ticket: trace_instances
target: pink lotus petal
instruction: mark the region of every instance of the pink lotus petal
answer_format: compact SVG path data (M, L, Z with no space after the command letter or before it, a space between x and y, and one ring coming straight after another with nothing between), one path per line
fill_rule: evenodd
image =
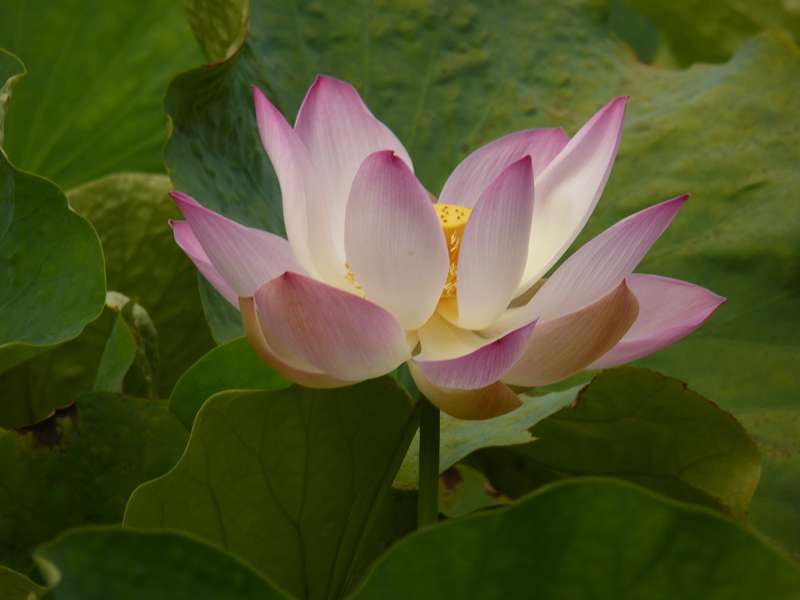
M236 293L239 297L250 297L264 283L286 271L305 273L297 262L287 241L273 234L239 224L203 207L186 195L174 191L171 195L191 227L197 239L214 267Z
M360 297L301 275L288 272L264 285L256 292L255 301L261 327L268 344L278 356L295 355L315 369L340 380L357 381L380 376L395 369L410 356L405 334L396 319L382 308Z
M175 241L206 279L229 303L238 308L238 295L224 279L211 263L188 223L183 221L170 220L169 224L173 230Z
M666 229L689 196L684 195L655 205L634 214L620 221L585 244L566 260L544 284L527 304L510 309L484 331L483 335L499 335L534 319L549 320L575 311L592 303L619 284L623 279L631 274L650 248Z
M481 329L489 325L506 309L516 292L527 258L534 199L532 163L530 156L525 156L508 167L485 189L468 220L461 244L457 275L458 325L470 329Z
M472 389L483 388L499 380L512 368L525 351L534 328L535 323L531 323L496 340L491 341L466 356L448 360L424 362L418 360L414 362L429 381L438 387L456 389Z
M459 164L447 180L441 192L439 201L443 203L455 204L471 208L475 206L484 190L510 165L527 155L532 156L534 172L539 175L568 142L568 138L562 129L530 129L509 134L491 142L474 151Z
M411 167L412 163L406 150L394 134L371 113L355 89L348 83L326 76L319 76L310 88L298 112L295 130L308 149L315 172L315 178L325 186L319 190L316 208L309 204L309 218L313 219L323 208L327 214L323 220L330 229L331 238L336 254L344 262L344 245L345 211L354 177L364 160L372 153L383 150L392 150Z
M639 313L636 321L626 334L612 349L591 365L590 369L608 368L636 360L653 353L687 336L703 324L726 299L702 287L683 281L659 276L634 274L628 278L629 285L639 304Z
M262 360L275 371L289 380L304 386L312 388L333 388L347 386L357 382L340 380L320 372L312 371L306 371L295 368L284 359L281 359L267 343L263 333L256 309L254 298L240 298L240 310L246 335L251 345ZM295 363L296 357L289 361Z
M617 153L627 98L617 98L596 113L566 145L541 176L536 178L537 201L534 213L529 255L519 292L523 292L539 280L566 251L581 231L592 213L602 193Z
M514 392L501 382L495 382L483 388L466 390L441 388L429 381L418 365L410 360L409 367L413 379L418 388L427 399L444 412L456 418L467 420L483 420L499 416L510 412L521 406L522 402Z
M406 330L419 328L434 313L449 271L449 256L440 224L427 192L404 162L390 151L381 151L371 155L366 159L355 177L346 214L345 240L347 259L355 279L363 288L369 299L391 312Z
M636 299L624 280L612 291L596 302L573 313L551 320L538 323L532 334L526 351L514 367L501 380L509 385L530 386L548 385L564 379L586 367L613 347L623 336L635 321L638 311Z
M651 247L668 227L689 196L683 195L642 210L620 221L588 242L563 263L545 283L533 299L533 303L540 318L549 319L572 312L593 302L615 287L636 268Z
M317 238L310 239L307 209L307 197L314 191L309 187L314 174L311 168L307 149L280 112L275 108L258 88L252 86L257 122L262 144L272 164L280 184L282 200L283 216L289 242L298 261L309 273L315 274L317 270L312 255L311 245L316 245ZM323 256L330 248L317 248L317 254Z

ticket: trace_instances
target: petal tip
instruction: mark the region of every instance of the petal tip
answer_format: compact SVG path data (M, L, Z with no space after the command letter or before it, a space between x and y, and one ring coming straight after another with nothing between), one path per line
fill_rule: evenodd
M193 207L200 206L198 202L186 194L182 192L178 191L170 191L169 194L181 210L186 206Z
M344 87L349 88L353 87L350 84L342 80L332 76L324 74L317 74L310 88L319 88L323 86Z
M251 84L251 91L254 103L255 111L257 116L263 113L273 107L264 93L256 84Z
M622 95L624 96L619 96L613 99L609 104L609 108L613 108L622 111L626 109L630 96L626 95Z
M388 149L377 151L371 154L368 158L373 157L377 160L377 158L387 162L393 162L396 160L401 160L399 156L392 150Z
M274 278L290 284L295 284L301 282L304 277L296 273L289 271L285 271L281 274Z
M533 157L531 154L527 154L521 158L510 165L507 169L518 168L528 171L533 172Z
M615 98L602 107L588 123L600 124L605 123L604 127L611 127L621 130L624 119L629 96L620 96Z
M706 290L709 298L706 314L702 321L704 321L710 317L714 312L724 304L726 304L728 299L725 297L715 293L710 290Z
M397 154L394 150L386 149L374 152L367 156L362 163L361 168L377 168L382 169L386 168L391 169L398 169L404 172L408 170L406 163L401 156Z
M687 192L664 202L663 206L672 208L677 211L689 200L690 196Z

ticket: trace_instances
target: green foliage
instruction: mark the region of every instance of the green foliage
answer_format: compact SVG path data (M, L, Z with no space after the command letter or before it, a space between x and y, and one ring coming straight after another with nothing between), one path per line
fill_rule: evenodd
M124 173L109 176L89 183L69 192L68 197L73 208L92 222L99 234L105 255L108 287L132 297L148 310L159 333L159 367L158 392L164 397L168 396L178 377L213 345L196 289L196 269L175 243L167 221L180 215L167 194L172 185L166 176L137 173Z
M199 541L173 533L146 533L114 528L93 527L72 531L36 550L37 561L54 589L47 595L55 600L136 600L144 598L151 600L219 600L228 598L240 600L287 600L289 596L281 592L244 564L227 554Z
M2 84L0 87L0 146L4 146L4 139L5 121L8 108L13 91L18 82L26 75L26 70L24 65L20 59L4 49L0 48L0 81Z
M540 421L574 401L579 389L574 388L569 390L536 397L522 396L523 406L509 413L486 421L459 420L441 412L440 435L440 474L476 450L488 447L524 444L532 440L529 429ZM419 453L419 433L416 434L394 482L395 487L401 489L415 489L417 485Z
M163 473L176 463L186 443L186 431L168 412L164 403L110 394L93 394L79 399L78 408L57 415L25 432L0 431L0 563L25 572L31 568L30 550L69 527L91 523L121 523L125 502L136 486Z
M737 524L711 511L662 499L633 486L612 480L584 479L556 484L507 508L426 529L395 546L377 565L353 599L517 598L522 597L572 599L595 598L634 598L638 600L672 598L702 598L708 600L748 600L759 597L800 599L800 570L794 563Z
M739 46L760 31L772 28L785 29L793 33L796 39L800 36L800 5L782 0L763 0L757 3L746 0L718 0L711 2L700 0L684 0L678 3L667 0L625 0L632 7L656 23L666 39L673 54L681 64L688 65L697 62L721 62L730 58Z
M449 468L440 476L439 493L439 512L449 518L458 518L483 509L509 504L510 499L495 490L484 474L469 466L461 464Z
M0 324L0 375L5 393L0 404L0 426L20 427L39 421L58 407L67 404L60 395L36 395L30 393L26 361L78 336L102 311L105 292L102 251L97 235L89 223L71 210L62 191L50 181L16 169L8 159L4 148L0 148L0 282L0 304L3 308L3 318ZM0 133L4 130L11 94L21 77L25 76L25 68L19 59L5 51L0 51L0 74L3 84L0 94ZM41 381L37 385L44 386L50 382Z
M498 598L527 596L533 589L537 598L642 598L693 597L734 600L761 596L790 599L800 597L800 571L791 561L733 522L710 511L665 500L627 484L601 479L581 479L551 486L508 508L428 528L398 544L379 562L352 598ZM280 598L282 592L228 554L175 533L148 533L107 528L94 528L74 531L39 549L35 554L49 582L54 585L53 598L89 600L111 597L118 598Z
M96 318L102 310L105 292L102 251L96 234L89 223L70 209L63 193L49 181L16 169L0 151L0 271L4 275L0 291L0 303L3 307L3 317L0 321L0 373L48 348L77 336L85 326Z
M158 357L151 350L156 343L155 334L146 311L121 294L109 291L104 310L100 317L88 325L78 337L38 355L0 375L0 386L5 391L0 416L0 426L10 428L22 427L41 421L57 409L68 406L90 391L126 392L153 398Z
M230 551L294 595L307 598L339 597L359 579L362 567L372 561L394 538L385 538L395 530L385 510L394 477L417 426L417 412L408 396L387 376L347 388L332 390L311 390L294 386L285 390L222 393L212 397L198 412L186 452L172 472L135 490L125 513L125 525L136 528L161 528L188 532Z
M290 384L264 364L244 338L240 338L211 350L185 372L176 385L170 397L170 409L184 425L190 431L195 416L205 400L218 392L234 389L239 390L269 390L287 388Z
M105 391L119 393L123 392L123 383L125 375L133 363L136 357L136 338L123 317L118 314L115 319L98 366L93 391Z
M232 0L221 2L214 0L185 0L184 6L187 19L207 58L211 62L224 60L234 53L242 43L246 35L250 4L249 0Z
M530 430L536 441L516 446L479 452L470 461L489 476L494 486L516 498L543 484L566 477L585 476L606 476L624 479L677 499L709 505L743 518L758 483L761 470L759 451L742 426L730 415L677 380L640 368L624 367L600 373L579 393L574 404L535 424Z
M2 590L4 600L36 600L46 589L34 583L30 579L23 575L0 565L0 590Z
M29 73L24 83L15 90L15 105L6 127L6 146L9 156L22 168L42 174L66 189L116 171L138 170L162 172L161 151L167 131L162 107L163 93L169 79L178 71L200 62L201 56L183 16L180 2L155 0L114 2L113 6L102 0L59 0L55 2L28 2L24 0L4 0L0 30L0 44L18 55L28 65Z

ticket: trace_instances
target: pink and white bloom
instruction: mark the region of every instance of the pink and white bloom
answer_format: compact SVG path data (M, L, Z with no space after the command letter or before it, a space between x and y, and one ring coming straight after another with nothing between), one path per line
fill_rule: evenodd
M528 387L551 384L584 369L608 367L641 358L679 340L698 328L725 299L684 281L632 272L688 199L682 196L656 204L624 219L581 247L548 277L544 278L581 232L604 189L619 145L626 100L618 97L599 110L571 139L560 129L530 129L509 134L474 151L454 169L436 200L415 177L411 157L395 135L374 117L351 85L329 77L319 77L308 91L293 128L257 88L253 90L260 138L279 178L287 239L230 221L181 193L172 194L186 220L172 223L177 242L213 286L241 312L248 338L265 362L287 378L307 387L338 387L389 373L406 361L420 390L443 411L460 418L488 418L514 409L520 402L508 385Z

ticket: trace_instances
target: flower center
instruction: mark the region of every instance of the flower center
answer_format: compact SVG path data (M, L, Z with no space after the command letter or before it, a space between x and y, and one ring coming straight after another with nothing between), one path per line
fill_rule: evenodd
M434 206L444 234L448 249L450 264L447 279L441 295L442 299L454 298L457 292L456 279L459 253L461 242L466 225L471 213L470 208L452 204L436 203Z

